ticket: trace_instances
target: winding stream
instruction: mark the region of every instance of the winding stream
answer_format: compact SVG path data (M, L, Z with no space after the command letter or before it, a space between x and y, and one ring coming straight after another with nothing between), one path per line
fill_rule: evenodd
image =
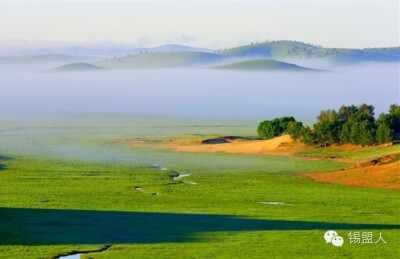
M99 252L104 252L108 251L111 247L113 245L107 245L101 248L96 250L86 251L73 251L69 253L70 254L63 256L59 256L55 258L59 259L80 259L82 254L85 254Z
M293 204L289 204L281 202L267 202L263 201L265 202L259 202L262 204L277 205L291 205Z
M182 174L177 171L173 170L171 170L172 173L171 178L175 181L176 181L181 178L186 177L192 176L191 175L191 173ZM168 169L165 167L163 167L157 164L153 164L149 167L152 168L154 168L159 170L161 171L165 171ZM188 184L194 185L198 183L195 182L185 181L182 181L183 183ZM138 190L140 189L135 188Z
M176 181L181 178L186 177L192 176L191 175L191 173L182 174L174 170L172 170L170 171L174 174L170 177L175 181ZM198 183L193 182L183 181L182 182L186 184L190 184L194 185Z

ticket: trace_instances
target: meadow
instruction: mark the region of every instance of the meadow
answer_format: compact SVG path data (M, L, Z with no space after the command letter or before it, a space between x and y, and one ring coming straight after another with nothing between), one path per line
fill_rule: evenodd
M251 137L255 127L249 122L214 120L159 120L136 118L141 123L131 124L132 118L114 117L107 122L83 120L74 124L36 122L3 124L1 128L0 186L0 258L54 258L74 252L99 251L81 255L81 258L276 258L324 258L328 255L333 258L393 258L400 253L399 191L395 190L344 186L317 182L297 176L310 172L339 170L351 164L333 160L283 156L183 153L153 148L132 148L112 144L111 140L123 137L151 137L159 139L190 134L196 139L213 134L239 134ZM381 233L387 244L349 244L349 232L373 232L375 242ZM380 149L370 149L346 153L348 161L357 161L397 150L396 146ZM326 230L335 230L346 240L342 248L325 242L323 236ZM307 152L308 156L326 155L322 148ZM190 173L189 177L173 180L175 173ZM167 167L163 171L153 164Z
M291 155L176 152L155 146L136 147L120 144L121 140L150 141L156 143L170 140L183 144L219 136L241 136L254 140L258 123L264 119L290 115L310 125L319 110L344 104L367 102L376 105L376 114L387 111L388 104L396 102L398 77L396 64L362 65L355 67L329 67L334 73L271 73L232 71L217 69L181 69L126 71L104 71L93 73L44 73L57 66L45 62L40 66L17 65L3 66L1 70L2 99L0 106L0 258L57 258L62 255L86 252L81 258L304 258L341 257L392 258L399 254L399 190L344 186L317 182L300 176L315 172L335 171L358 163L398 151L398 146L355 149L316 148L298 151ZM129 66L147 57L166 56L168 61L180 63L179 56L186 62L203 58L201 54L175 54L177 60L168 58L173 54L150 53L142 56L107 60L117 66ZM349 232L373 232L375 242L381 232L387 244L349 244ZM330 229L336 230L346 241L342 248L327 244L322 235ZM174 180L178 173L191 175Z
M0 259L128 259L191 258L195 259L346 258L400 259L400 131L399 80L400 48L398 36L399 1L349 1L239 0L187 1L176 0L148 1L72 0L52 1L18 0L0 2Z

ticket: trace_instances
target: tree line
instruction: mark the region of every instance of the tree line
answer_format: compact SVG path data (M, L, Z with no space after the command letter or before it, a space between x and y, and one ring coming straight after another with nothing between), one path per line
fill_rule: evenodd
M288 117L276 118L272 120L265 120L258 125L257 132L260 138L267 139L279 136L283 134L289 134L293 140L299 140L308 145L322 145L327 146L333 144L341 144L350 143L356 145L368 146L368 145L388 143L393 141L396 132L400 132L400 106L396 104L391 105L387 114L383 113L376 120L374 116L374 106L365 104L357 106L353 105L347 106L341 106L338 111L329 109L321 111L317 117L317 121L312 128L308 126L304 126L302 122L297 121L292 117Z

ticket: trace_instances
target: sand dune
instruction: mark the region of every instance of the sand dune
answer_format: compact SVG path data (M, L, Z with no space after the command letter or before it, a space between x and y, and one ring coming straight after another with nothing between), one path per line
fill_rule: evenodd
M235 154L269 154L274 153L285 154L289 154L293 152L293 146L289 147L282 145L287 144L293 143L293 141L288 134L283 136L267 140L258 140L246 141L236 140L230 143L216 144L187 144L183 145L173 144L168 145L168 147L176 151L185 152L221 152ZM298 143L299 146L303 144Z

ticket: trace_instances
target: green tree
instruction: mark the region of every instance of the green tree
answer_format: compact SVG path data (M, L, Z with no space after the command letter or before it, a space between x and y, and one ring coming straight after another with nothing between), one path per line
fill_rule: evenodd
M380 124L377 129L376 134L376 139L379 144L382 144L392 142L393 140L394 131L388 126L385 124Z
M281 117L283 118L279 118L279 123L281 127L281 131L282 130L284 131L281 133L286 133L288 126L289 123L291 122L295 122L295 119L292 117Z
M396 104L390 105L389 114L382 113L376 121L374 115L374 106L365 104L357 106L353 105L347 106L341 106L338 112L330 109L321 111L317 117L317 121L313 126L313 131L308 127L303 127L302 122L296 122L293 117L285 117L279 118L269 121L263 121L258 127L257 131L260 137L269 139L286 133L290 134L293 140L301 139L301 141L309 145L316 144L322 144L326 146L335 143L351 143L357 145L371 145L377 143L386 143L392 141L396 132L400 132L400 106Z
M336 121L324 120L320 122L315 124L314 125L314 129L316 138L318 143L323 144L325 147L329 144L338 143L339 141L340 124Z
M338 114L339 120L343 122L347 122L352 115L359 111L358 107L354 106L356 105L353 105L349 106L344 106L340 107Z
M325 148L329 144L337 143L340 141L339 134L343 123L339 119L339 114L335 110L331 110L327 109L329 110L324 110L320 112L320 113L317 117L317 122L314 126L314 129L316 140L319 144L325 145Z
M311 127L303 127L301 130L301 132L302 142L306 144L307 145L314 145L315 143L315 135L310 128Z
M373 144L375 140L375 132L374 125L373 123L366 120L362 121L353 123L351 129L350 138L350 142L355 145L362 145L364 146Z
M354 144L355 145L359 145L360 143L361 133L360 124L358 123L353 123L351 124L350 139L350 143Z
M368 105L364 103L359 106L359 112L361 112L363 114L370 116L372 118L373 118L374 112L374 106L372 105Z
M381 114L376 122L379 127L380 124L384 124L386 125L395 132L400 132L400 106L395 104L391 105L389 110L389 114L385 114L383 113Z
M265 120L258 125L257 132L260 138L269 139L280 135L280 129L279 124L277 120Z
M292 117L284 117L280 118L277 118L273 120L266 120L262 122L258 125L257 132L260 138L269 139L279 136L286 132L288 127L289 122L292 122L296 120Z
M339 116L337 112L334 110L333 110L327 109L329 110L324 110L320 112L321 113L317 116L317 120L318 122L327 121L334 121L338 120Z
M302 122L301 122L292 121L288 123L287 133L290 134L291 138L294 140L296 140L300 138L301 136L301 130L303 129L303 125Z
M368 121L362 121L360 124L360 135L359 144L365 146L374 144L375 140L375 128L374 124Z
M340 142L340 143L344 144L345 143L350 143L351 141L351 135L352 125L350 123L346 122L347 123L344 123L339 134Z

